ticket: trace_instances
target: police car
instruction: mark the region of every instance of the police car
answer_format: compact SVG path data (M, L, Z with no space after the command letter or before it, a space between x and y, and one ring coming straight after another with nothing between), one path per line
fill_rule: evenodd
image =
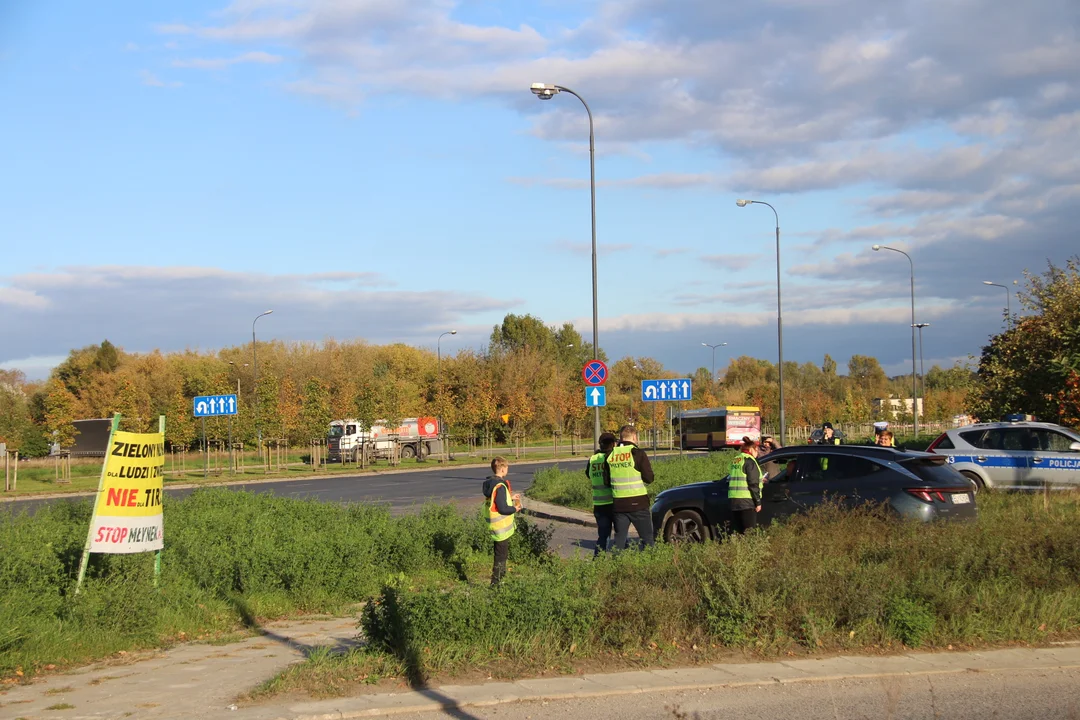
M981 488L1009 490L1060 489L1080 489L1080 433L1055 424L1025 420L1010 420L1004 422L980 423L948 430L929 445L928 452L947 456L949 464Z

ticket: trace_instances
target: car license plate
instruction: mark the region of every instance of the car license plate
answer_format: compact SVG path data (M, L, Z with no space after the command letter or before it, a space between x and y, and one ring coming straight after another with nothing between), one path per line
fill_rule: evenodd
M965 493L955 493L951 495L953 504L968 504L972 501L969 495Z

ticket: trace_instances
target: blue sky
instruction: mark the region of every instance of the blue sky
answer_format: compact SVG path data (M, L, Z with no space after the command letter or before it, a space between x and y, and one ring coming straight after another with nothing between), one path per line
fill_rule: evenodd
M731 353L773 358L775 352L775 263L772 213L765 207L736 208L736 197L758 197L778 207L782 229L786 360L816 361L872 353L896 374L910 366L908 265L901 255L870 251L875 242L907 250L916 263L919 320L933 323L925 332L927 365L964 359L1001 326L1002 291L980 285L986 279L1007 283L1074 254L1080 167L1074 148L1080 124L1080 7L1066 0L1037 0L1031 4L771 0L750 6L716 1L520 2L425 0L235 0L164 6L133 1L102 4L16 0L0 5L0 135L0 215L0 364L39 376L71 348L108 338L128 350L213 348L244 342L255 314L272 307L260 336L296 341L354 337L428 345L445 329L458 329L443 348L480 347L505 312L531 313L552 324L571 320L588 337L591 312L587 127L582 105L566 94L541 104L527 90L534 80L571 86L588 100L596 118L601 344L610 356L650 356L686 372L710 361L702 342L728 342Z

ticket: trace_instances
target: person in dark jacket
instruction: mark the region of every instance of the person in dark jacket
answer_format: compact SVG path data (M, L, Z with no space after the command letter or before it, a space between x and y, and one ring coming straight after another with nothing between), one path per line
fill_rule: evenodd
M729 474L728 493L732 530L744 534L757 526L757 515L761 510L761 471L756 459L758 452L758 444L753 440L744 436L739 452L732 462Z
M497 586L505 574L510 540L515 531L515 515L521 508L521 499L519 494L514 494L507 476L509 467L506 458L496 456L491 463L492 475L486 479L483 486L488 524L494 543L494 560L491 583Z
M811 444L830 445L841 445L841 440L834 433L833 425L829 422L824 422L820 430L813 432Z
M629 527L632 523L644 545L652 545L654 541L649 499L646 486L654 481L654 474L649 460L645 452L637 447L638 435L634 426L624 426L620 431L620 440L607 456L603 468L604 484L612 489L615 533L614 544L619 551L627 547Z
M608 455L614 447L617 441L615 435L611 433L602 433L599 438L599 451L590 457L585 469L585 474L590 480L593 503L593 511L597 526L598 537L594 555L608 549L609 544L613 529L614 520L613 499L611 487L604 482L604 465Z

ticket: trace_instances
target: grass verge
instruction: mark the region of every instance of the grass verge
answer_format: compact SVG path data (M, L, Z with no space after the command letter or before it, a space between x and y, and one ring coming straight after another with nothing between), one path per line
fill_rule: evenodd
M546 563L512 572L499 588L461 582L440 586L386 582L366 604L361 623L369 644L339 657L327 655L293 667L261 689L261 694L301 691L323 695L345 693L384 677L400 678L422 687L432 676L480 671L503 677L614 661L647 664L709 660L735 648L768 657L831 651L880 652L903 647L972 647L1073 638L1080 634L1080 497L1065 496L980 495L979 522L924 525L897 521L876 508L848 511L830 505L755 534L700 546L661 545L647 551Z
M706 453L691 453L684 456L671 455L653 464L656 480L647 488L652 497L663 490L692 482L717 480L726 476L735 453L729 450ZM592 511L592 494L590 482L584 473L587 459L582 459L579 470L560 470L556 468L548 468L535 472L533 483L525 494L529 498L586 511Z
M481 515L462 517L455 507L430 505L414 515L392 518L387 508L371 505L341 506L219 489L203 489L183 500L165 499L166 539L159 590L153 588L153 555L93 555L82 591L74 595L74 582L90 517L90 502L54 504L40 509L33 515L0 513L0 652L0 678L28 678L44 667L82 663L118 652L228 636L263 619L298 614L339 612L379 591L389 578L410 586L447 587L490 573L491 540ZM511 560L519 566L548 562L546 534L526 522L511 547Z

